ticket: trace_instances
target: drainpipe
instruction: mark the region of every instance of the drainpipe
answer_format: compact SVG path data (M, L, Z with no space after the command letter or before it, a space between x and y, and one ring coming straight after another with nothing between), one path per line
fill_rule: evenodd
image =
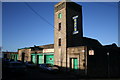
M68 62L68 58L67 60L68 57L67 52L67 46L66 49L66 71L68 71L67 68L68 63L67 65Z
M87 56L88 50L86 45L85 49L85 53L84 51L85 55L85 74L87 77Z

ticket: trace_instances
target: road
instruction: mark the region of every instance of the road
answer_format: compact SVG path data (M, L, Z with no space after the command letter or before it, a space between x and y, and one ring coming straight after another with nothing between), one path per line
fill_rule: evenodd
M3 75L2 80L120 80L120 79L96 79L98 78L94 79L84 79L86 78L83 79L77 78L75 75L67 73L50 73L41 71L38 69L28 69L25 73L21 73L17 74L19 73L12 74L14 73L4 72L3 71Z
M71 74L67 73L52 73L48 72L50 73L41 71L38 69L28 69L26 72L22 73L13 73L15 74L7 72L3 72L3 73L2 77L3 75L2 80L67 80L71 79L75 80L77 78Z
M27 71L23 73L11 73L5 69L3 68L2 76L2 80L120 80L120 79L103 79L105 78L100 79L96 78L92 79L85 78L81 78L78 76L68 73L60 72L62 73L54 73L42 71L38 68L32 69L27 69Z

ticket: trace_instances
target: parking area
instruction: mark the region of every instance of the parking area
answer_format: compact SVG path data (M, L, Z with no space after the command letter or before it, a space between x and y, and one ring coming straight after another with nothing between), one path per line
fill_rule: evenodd
M4 72L3 70L3 78L2 76L3 79L1 80L50 80L48 79L55 80L67 80L71 79L75 80L75 76L69 75L71 74L63 73L53 73L49 72L41 71L38 69L29 69L24 73L14 73Z
M8 60L6 61L1 62L3 63L2 66L2 80L120 80L120 79L116 78L112 79L106 78L108 79L104 78L88 78L86 77L82 78L78 75L72 74L68 72L66 72L56 71L58 72L48 71L53 69L49 68L50 66L51 68L51 65L47 66L47 68L43 66L42 67L42 68L37 67L40 65L36 65L36 67L34 63L33 66L30 62L29 66L27 63L22 63L23 64L25 64L23 65L22 66L21 63L22 62L13 62ZM11 64L14 64L14 66L12 65L11 67ZM10 65L8 64L9 62L10 64ZM26 65L26 68L25 67L25 66L23 66ZM45 69L45 70L42 69L46 68Z
M58 72L48 71L49 70L53 70L51 69L56 67L55 66L51 66L53 67L51 68L50 69L51 65L47 66L46 67L42 66L42 71L41 69L38 64L37 66L36 64L36 67L34 63L32 66L31 62L28 66L28 64L17 61L14 61L6 60L1 63L3 63L2 67L3 65L2 72L2 80L46 80L50 79L55 80L67 80L71 79L75 80L75 76L71 75L72 74L56 71ZM26 69L25 67L26 65ZM25 65L22 65L23 64Z

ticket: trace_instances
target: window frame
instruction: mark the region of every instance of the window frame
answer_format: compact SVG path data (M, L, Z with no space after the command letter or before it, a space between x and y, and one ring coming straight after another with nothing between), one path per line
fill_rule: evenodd
M61 38L59 38L58 41L58 46L61 46Z
M62 17L62 13L59 13L58 16L59 19L63 18Z
M58 31L62 30L61 29L61 21L58 25Z

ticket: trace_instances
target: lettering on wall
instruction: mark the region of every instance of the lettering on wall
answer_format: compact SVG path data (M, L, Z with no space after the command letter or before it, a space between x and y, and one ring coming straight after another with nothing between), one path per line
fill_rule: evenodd
M89 55L94 55L94 50L89 50Z
M43 49L43 53L54 53L54 49Z
M80 31L77 31L77 20L78 16L75 16L73 17L74 21L74 30L73 34L76 34Z

